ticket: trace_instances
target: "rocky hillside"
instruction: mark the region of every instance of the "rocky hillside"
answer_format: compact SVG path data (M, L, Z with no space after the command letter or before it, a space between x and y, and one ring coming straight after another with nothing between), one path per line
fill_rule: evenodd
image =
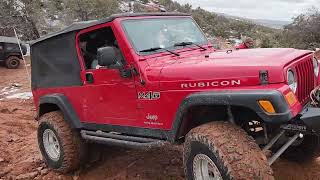
M278 29L283 29L285 25L291 24L290 23L290 21L275 20L261 19L252 19L240 17L227 14L223 13L216 13L219 15L225 16L225 17L237 20L244 21L250 23L256 24L264 26L271 28Z
M157 12L172 11L188 13L192 15L210 39L213 39L213 42L223 41L222 44L239 42L244 37L248 36L255 39L258 46L265 47L273 47L277 45L272 38L277 30L259 25L249 22L236 19L230 18L210 12L200 8L193 9L189 4L183 5L171 0L32 0L30 4L30 0L4 0L0 2L0 8L4 10L0 12L0 25L3 29L0 28L0 35L12 36L12 28L16 28L21 36L23 40L30 40L38 38L48 33L56 31L76 21L84 21L104 18L114 13L129 12ZM219 43L215 45L219 48Z

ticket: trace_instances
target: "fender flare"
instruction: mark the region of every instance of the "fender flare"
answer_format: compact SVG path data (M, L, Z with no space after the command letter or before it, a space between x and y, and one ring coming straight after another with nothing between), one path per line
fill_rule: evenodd
M65 95L61 94L49 94L51 95L46 95L40 98L38 112L38 116L40 116L41 108L40 110L41 105L46 104L53 104L59 107L64 116L64 120L69 124L71 128L79 129L83 127L83 126L78 116L73 108L71 104Z
M205 92L195 93L188 96L182 101L176 114L175 120L172 125L172 129L170 135L170 139L173 143L177 140L181 125L183 121L183 117L184 115L190 107L202 105L215 105L232 106L236 106L245 107L254 111L264 122L269 123L281 123L286 122L292 119L291 111L285 100L284 96L279 91L275 90L241 90L239 91L225 91ZM257 102L259 100L267 100L271 101L276 111L276 114L267 114L260 106Z
M20 53L7 53L9 54L5 55L5 59L6 61L9 57L13 56L18 57L20 59L22 59L22 57Z

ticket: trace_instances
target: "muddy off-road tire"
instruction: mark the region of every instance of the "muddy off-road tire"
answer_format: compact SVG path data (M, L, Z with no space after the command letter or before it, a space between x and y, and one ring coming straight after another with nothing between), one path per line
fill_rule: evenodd
M14 56L11 56L7 58L5 62L5 66L9 69L17 69L20 65L20 59L18 57Z
M44 160L48 167L59 172L65 173L70 172L76 170L80 167L81 163L85 161L85 156L87 152L87 148L85 144L81 139L79 132L70 128L68 124L64 120L63 115L60 111L56 111L45 114L40 117L38 131L38 144Z
M184 163L185 173L188 180L225 179L245 179L256 180L260 179L267 180L274 179L272 168L268 165L266 157L252 137L248 136L245 131L238 127L227 122L214 122L202 125L191 130L187 135L184 147Z
M296 146L290 146L284 153L281 157L285 158L285 159L297 162L309 162L314 160L318 157L320 156L320 137L313 135L315 136L309 135L305 135L301 143L302 144L300 144Z

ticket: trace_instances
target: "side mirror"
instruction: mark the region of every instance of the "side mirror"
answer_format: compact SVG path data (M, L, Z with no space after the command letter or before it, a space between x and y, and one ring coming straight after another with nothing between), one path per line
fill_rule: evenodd
M110 66L117 65L116 53L114 49L112 48L114 47L102 47L97 50L97 54L98 64L101 66L105 66L109 67Z

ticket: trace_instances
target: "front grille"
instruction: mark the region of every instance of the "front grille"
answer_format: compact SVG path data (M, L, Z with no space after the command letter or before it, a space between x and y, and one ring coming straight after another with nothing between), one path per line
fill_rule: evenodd
M301 103L305 103L308 100L310 92L313 90L314 86L314 71L312 62L309 58L308 60L304 60L300 62L299 63L296 67L297 78L298 82L298 86L296 94L298 99Z

